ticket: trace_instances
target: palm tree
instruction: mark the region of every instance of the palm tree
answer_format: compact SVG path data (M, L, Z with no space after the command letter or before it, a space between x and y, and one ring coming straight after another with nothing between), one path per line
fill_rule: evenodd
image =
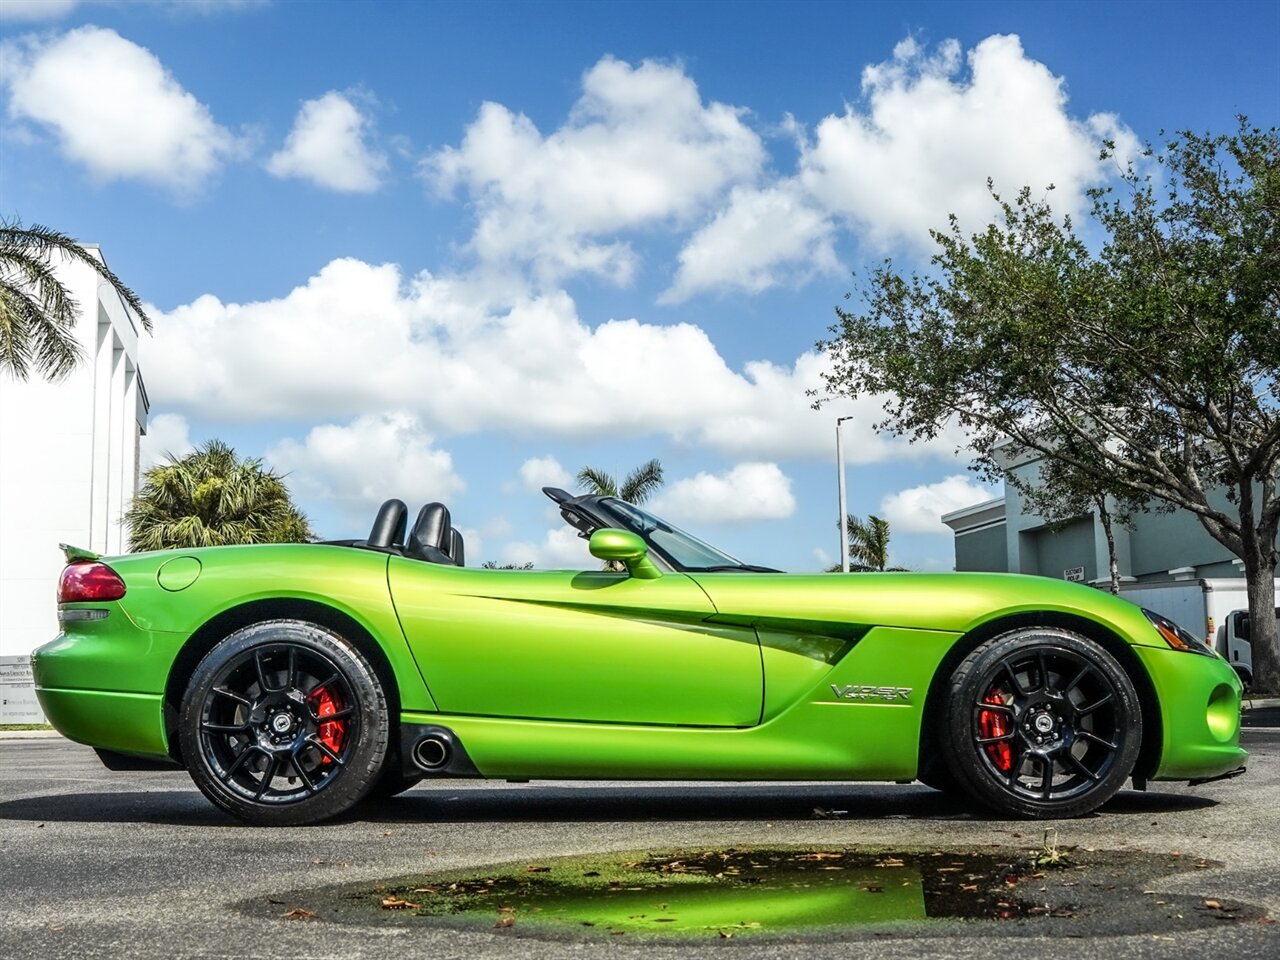
M846 518L846 531L848 539L848 553L853 564L851 568L863 571L885 571L888 561L888 548L890 536L890 527L888 521L870 514L865 522L853 514L848 514Z
M17 378L25 381L33 367L44 379L57 380L67 376L84 355L74 335L79 306L55 274L51 261L53 254L91 266L103 280L109 283L149 331L152 325L138 297L101 261L71 237L37 224L24 228L19 218L9 221L0 217L0 368Z
M222 441L211 440L181 459L169 455L166 462L147 470L142 487L123 519L129 526L129 546L131 551L223 545L310 541L313 536L306 516L294 505L282 478L254 458L238 459L234 450Z
M664 483L663 469L659 461L655 458L631 471L626 477L620 487L613 476L590 466L582 467L576 478L578 484L593 494L614 497L637 505L643 502Z

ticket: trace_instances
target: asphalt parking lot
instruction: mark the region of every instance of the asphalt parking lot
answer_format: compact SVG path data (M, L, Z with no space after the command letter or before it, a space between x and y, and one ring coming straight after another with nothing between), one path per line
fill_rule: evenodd
M883 937L857 946L836 940L712 941L696 944L540 941L506 929L457 930L407 923L370 925L284 918L293 907L307 907L307 892L340 883L600 851L801 844L827 847L878 845L886 849L1026 848L1041 837L1038 825L986 818L922 786L602 783L557 782L522 784L458 781L418 787L398 799L363 808L358 819L315 827L272 830L243 827L210 807L182 772L136 774L107 772L90 750L60 739L0 739L0 957L292 958L299 957L687 957L729 950L736 957L840 957L871 952L877 957L990 957L1001 943L988 938ZM1249 713L1243 739L1252 756L1246 777L1195 787L1159 783L1146 793L1124 791L1096 816L1053 824L1061 844L1219 860L1223 864L1153 880L1151 896L1186 895L1247 901L1280 918L1280 708ZM1280 955L1280 924L1257 920L1219 923L1202 930L1100 936L1083 917L1059 922L1050 936L1022 928L1022 938L1003 942L1038 957L1264 957Z

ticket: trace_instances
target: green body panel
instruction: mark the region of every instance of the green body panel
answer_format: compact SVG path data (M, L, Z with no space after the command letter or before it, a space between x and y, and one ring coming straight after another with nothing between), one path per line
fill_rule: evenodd
M1019 614L1050 613L1078 617L1105 629L1133 649L1155 692L1161 721L1157 780L1213 776L1238 766L1239 681L1221 658L1171 651L1136 606L1087 587L1041 578L994 574L863 574L855 576L652 572L629 553L623 561L646 574L465 569L340 545L275 545L174 551L106 558L129 588L121 602L64 605L109 611L105 620L75 620L32 658L38 694L52 723L73 739L121 752L159 756L167 753L163 695L176 659L193 634L218 615L257 601L310 601L348 615L375 640L391 666L405 721L450 727L482 774L501 777L901 780L915 776L926 695L944 659L961 638L984 623ZM599 549L620 554L632 549L628 540L603 536Z
M915 776L923 694L939 662L956 638L954 634L886 628L873 631L777 717L752 728L727 730L688 727L538 722L469 716L405 717L413 722L438 722L455 730L479 770L487 776L518 778L750 779L909 779ZM873 676L885 686L913 690L915 701L841 700L832 688L864 684Z
M656 579L633 579L622 573L466 570L394 557L388 575L404 631L442 712L523 718L705 726L750 726L760 720L763 683L760 649L753 628L707 623L716 611L698 585L684 574L669 574Z
M1137 652L1158 691L1177 691L1175 696L1160 696L1162 736L1161 758L1152 780L1180 780L1214 776L1239 768L1248 756L1238 745L1242 688L1238 677L1225 661L1186 654L1166 648L1142 648Z
M92 746L127 753L162 757L168 755L168 744L163 719L162 697L157 694L143 694L109 691L60 689L47 687L39 688L39 700L48 722L69 738Z

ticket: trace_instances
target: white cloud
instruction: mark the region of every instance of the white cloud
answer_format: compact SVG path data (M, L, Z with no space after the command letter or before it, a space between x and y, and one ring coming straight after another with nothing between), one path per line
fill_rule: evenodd
M509 543L501 550L501 562L516 564L533 562L536 568L583 570L600 569L601 563L590 555L587 539L579 538L575 530L566 525L548 530L541 542L519 541Z
M184 89L151 52L110 30L87 25L48 40L29 36L0 46L0 78L9 90L9 113L13 118L33 121L53 131L64 154L101 180L138 179L158 183L178 191L193 190L215 173L224 161L243 149L234 136L214 121L208 108Z
M825 360L808 352L789 365L757 360L732 370L704 331L690 324L659 326L632 319L607 321L593 328L578 318L573 300L563 290L538 295L496 285L487 276L437 277L425 272L404 283L397 267L345 259L332 261L304 285L273 301L228 305L209 295L167 313L155 311L155 334L147 352L150 393L166 405L211 418L252 420L340 417L404 408L418 417L424 429L441 436L490 429L568 438L665 435L682 444L710 447L741 460L832 455L834 416L853 413L856 422L846 428L847 458L851 464L948 452L950 439L912 446L874 433L869 426L881 413L876 397L839 401L819 414L810 409L805 389L820 386Z
M933 249L929 229L946 229L948 214L956 214L963 230L977 230L997 212L987 190L987 178L1010 200L1024 184L1039 196L1052 184L1055 210L1076 214L1082 207L1087 187L1107 180L1119 167L1102 165L1097 155L1103 138L1116 139L1121 162L1137 157L1139 146L1135 135L1114 114L1095 114L1081 120L1068 114L1065 81L1024 53L1018 36L994 34L963 56L957 40L944 41L931 56L912 38L897 44L891 60L863 69L863 102L821 119L811 138L791 121L801 154L796 172L758 189L736 189L728 205L692 236L681 253L679 272L665 298L674 301L705 291L736 289L752 293L835 266L833 239L837 227L882 250L902 244L920 251Z
M636 67L607 56L584 74L582 94L564 126L544 136L529 118L497 103L485 103L458 147L446 147L424 160L423 175L444 193L464 186L480 212L471 247L483 262L528 262L547 280L581 272L598 273L623 284L630 279L637 259L627 242L600 239L626 230L656 224L685 222L700 214L732 184L754 180L766 155L759 137L742 122L740 110L717 102L704 105L694 82L677 66L646 60Z
M937 483L914 487L889 495L880 502L880 513L894 531L942 534L950 532L940 519L943 514L990 499L997 494L992 489L976 483L964 474L950 475Z
M700 292L731 289L756 294L781 282L783 276L802 281L820 272L835 273L840 267L833 248L835 226L826 213L807 199L794 181L786 181L762 190L744 187L734 188L727 206L693 236L679 253L679 268L673 285L660 299L664 302L680 302Z
M882 245L899 240L930 248L929 228L945 229L947 213L955 213L965 229L979 229L995 212L985 184L988 178L1008 197L1027 184L1038 194L1051 183L1057 187L1055 202L1064 213L1079 210L1086 188L1107 176L1098 160L1100 139L1088 123L1069 116L1064 80L1025 54L1017 35L993 35L983 40L963 59L958 41L946 40L931 57L912 39L898 44L890 61L864 69L862 80L867 112L848 107L843 115L824 118L801 161L800 179L808 193L832 213L846 217ZM967 61L968 73L961 72L962 59Z
M345 521L360 528L372 522L377 506L390 497L397 497L409 504L411 516L421 504L432 501L446 502L466 486L455 471L451 455L433 445L433 439L412 413L396 412L360 416L346 425L326 424L312 428L302 443L289 437L273 445L266 453L266 461L280 472L288 474L287 481L295 497L302 501L316 499L334 502L342 512Z
M140 439L139 465L141 470L145 470L159 463L166 462L168 454L180 458L191 452L194 448L189 436L189 425L185 417L179 414L165 413L151 417L148 422L147 433Z
M791 481L775 463L750 462L739 464L721 476L702 471L693 477L676 480L653 503L655 512L682 523L695 521L708 524L733 523L783 519L794 514L796 502L791 490Z
M387 167L386 156L369 148L366 142L370 122L344 93L330 91L318 98L304 102L283 148L267 161L267 170L280 178L296 177L308 180L321 187L342 192L372 192L378 189Z
M549 455L544 457L530 458L521 465L519 472L523 485L529 489L539 492L543 486L553 486L568 490L573 483L573 478L557 459Z

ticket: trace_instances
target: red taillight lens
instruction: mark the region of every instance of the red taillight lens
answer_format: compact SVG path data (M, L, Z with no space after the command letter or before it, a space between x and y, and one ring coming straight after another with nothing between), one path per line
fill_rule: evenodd
M58 603L115 601L123 598L126 593L125 583L117 573L104 563L96 562L72 563L65 567L59 580Z

